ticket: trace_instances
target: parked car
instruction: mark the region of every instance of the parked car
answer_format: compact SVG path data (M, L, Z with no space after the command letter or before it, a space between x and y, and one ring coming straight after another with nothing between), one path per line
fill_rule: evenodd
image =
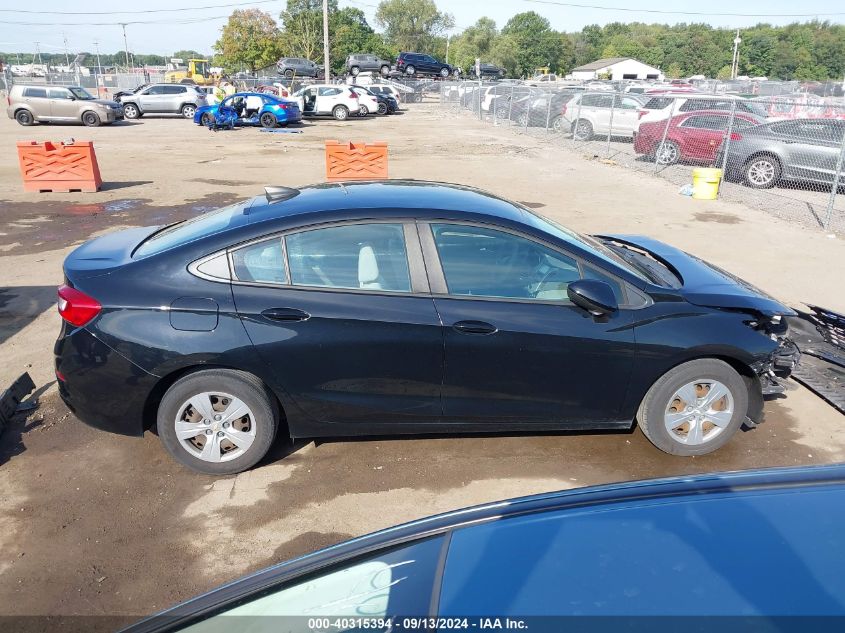
M506 73L505 69L491 63L481 62L478 68L473 64L469 69L469 74L471 77L483 79L485 78L500 79L505 77Z
M351 86L350 89L358 96L359 110L358 115L363 117L371 114L383 114L379 110L379 98L374 94L370 92L365 88L361 86ZM386 114L386 102L384 108Z
M80 420L110 432L139 436L154 423L166 450L179 462L198 471L220 475L239 472L256 464L267 452L278 432L300 437L390 434L631 428L635 420L653 445L674 455L702 455L722 447L743 424L760 421L764 395L783 392L773 373L788 374L796 358L784 317L795 312L744 281L672 246L641 236L582 236L517 205L476 189L419 181L394 181L269 188L265 195L166 227L133 228L99 237L80 246L66 258L58 310L64 323L54 348L60 395Z
M714 165L717 151L729 129L738 132L764 123L765 119L749 113L735 112L731 122L731 113L723 110L699 110L676 115L667 121L654 121L640 124L634 138L634 149L637 154L642 154L652 157L661 165L668 165L683 161L702 162Z
M347 73L356 76L362 72L376 72L385 77L389 75L391 70L391 62L380 58L372 54L354 54L348 56L346 60L346 67Z
M113 101L120 102L123 97L134 94L138 92L151 85L150 83L144 83L132 89L124 90L119 90L113 93L112 95Z
M324 116L329 115L340 121L346 120L350 114L359 114L360 104L358 94L347 85L325 84L316 84L303 87L291 97L297 101L304 116Z
M822 185L829 191L837 172L837 166L845 132L845 121L838 119L795 119L769 123L732 134L727 150L726 177L744 181L749 187L761 189L772 187L784 181L802 182L812 186ZM717 161L721 162L725 146L724 142L717 153Z
M310 60L299 57L286 57L280 59L277 63L277 70L279 74L289 79L295 76L317 78L321 73L322 67Z
M396 70L409 76L422 75L433 75L446 78L454 74L456 77L459 73L450 65L440 61L430 55L412 52L400 52L396 62Z
M206 105L205 94L199 90L198 86L191 84L183 84L161 83L159 84L152 84L135 93L121 97L124 114L127 119L136 119L148 114L180 114L187 119L193 119L196 111L199 107Z
M724 95L714 95L677 93L673 92L657 96L645 95L646 99L640 108L638 116L638 125L646 122L665 120L676 114L700 110L722 110L729 111L733 109L737 112L752 114L763 118L767 117L767 112L759 103L746 99Z
M365 101L371 99L375 99L376 112L380 115L394 114L398 109L398 103L395 98L388 93L384 93L378 92L370 87L358 86L351 86L359 96L359 102L363 110L365 106ZM371 106L367 105L365 110L369 115Z
M206 105L214 105L219 103L219 100L217 96L218 90L217 86L211 85L207 86L197 86L196 89L205 96L205 101ZM261 88L257 86L255 92L262 92L264 91L258 88Z
M387 113L393 113L399 110L402 97L402 93L394 86L378 84L367 85L368 90L377 95L385 97L388 101L388 106L393 107L393 111Z
M193 120L196 124L211 127L222 118L227 120L231 119L235 125L259 125L265 128L273 128L301 121L302 114L298 104L295 100L287 100L268 94L253 92L242 92L226 97L218 104L203 106L196 110Z
M32 86L21 84L13 84L7 96L7 116L16 120L20 125L27 126L37 123L82 123L87 126L98 126L103 123L108 124L124 119L124 113L120 104L114 101L97 99L80 86Z
M791 622L833 621L845 615L845 535L845 469L841 465L712 474L623 483L541 494L466 508L396 526L274 566L218 588L129 627L124 633L207 633L232 630L232 622L273 620L270 630L300 631L344 628L419 631L433 629L432 622L461 630L563 630L559 622L593 619L592 630L607 630L608 618L679 622L692 617L736 629L758 621L762 627L795 632Z
M610 131L614 137L632 137L637 126L639 111L643 104L642 96L607 92L595 93L588 92L584 93L576 93L565 105L560 115L570 125L574 138L579 141L591 139L595 134L606 134Z

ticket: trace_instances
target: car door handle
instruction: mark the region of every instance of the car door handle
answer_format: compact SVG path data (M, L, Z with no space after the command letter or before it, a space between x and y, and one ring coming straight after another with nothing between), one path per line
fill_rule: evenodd
M468 334L476 334L485 335L497 333L497 328L493 325L487 322L470 320L456 322L452 327L458 332Z
M308 320L311 315L305 311L293 308L271 308L266 310L262 311L261 315L266 318L273 321L289 322L302 321Z

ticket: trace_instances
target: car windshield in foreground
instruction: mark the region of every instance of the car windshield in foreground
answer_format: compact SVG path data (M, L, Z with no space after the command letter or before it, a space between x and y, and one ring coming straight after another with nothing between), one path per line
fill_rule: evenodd
M621 267L644 281L664 285L664 280L656 279L654 274L632 263L629 259L622 257L619 253L593 237L577 233L553 220L523 208L531 225L570 243L575 243L590 250L606 261L616 266Z
M135 249L133 256L140 257L145 257L156 254L177 246L218 233L228 227L243 208L245 203L241 202L236 204L205 213L185 221L167 226L152 234Z
M82 88L74 87L69 87L70 92L73 94L76 99L83 100L93 100L96 98Z

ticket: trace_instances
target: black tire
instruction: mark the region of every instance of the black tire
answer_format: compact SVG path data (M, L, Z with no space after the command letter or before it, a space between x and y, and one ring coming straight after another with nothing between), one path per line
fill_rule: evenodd
M369 111L367 107L368 106L362 105L359 106L358 116L361 117L365 117L369 115Z
M95 112L91 111L87 111L82 114L82 120L83 124L89 127L95 127L100 126L101 122L100 117Z
M136 119L140 117L140 111L137 105L133 103L128 103L123 105L124 117L128 119Z
M181 115L185 118L189 119L193 119L196 112L197 106L193 104L184 104L180 110Z
M715 451L729 441L743 423L746 417L749 399L748 388L740 374L725 362L715 359L699 359L684 363L670 370L654 383L642 401L637 417L642 432L656 447L667 453L682 456L702 455ZM676 392L685 385L699 381L705 382L709 380L719 381L729 390L733 403L733 411L729 422L712 439L696 445L689 445L678 439L678 435L672 433L666 428L665 417L673 403Z
M360 72L360 68L357 66L352 66L350 70L350 73L354 76L358 76Z
M294 72L292 69L288 69L284 71L284 77L289 79L293 78L294 74Z
M262 114L259 120L260 123L263 128L274 128L277 126L278 122L275 116L272 113L266 112Z
M379 102L378 106L378 110L377 110L379 115L384 115L388 114L388 108L387 104L383 102Z
M442 67L440 71L440 76L444 79L448 78L451 73L450 72L449 68L445 67Z
M573 139L579 141L587 141L593 139L593 129L592 125L588 120L578 119L572 125Z
M752 157L746 162L743 168L743 179L746 185L752 188L759 189L766 189L774 187L780 180L782 175L782 166L778 158L770 154L762 154Z
M16 112L15 118L18 123L23 126L31 126L34 122L34 118L32 114L28 111L23 109Z
M679 162L681 155L680 149L677 143L671 140L667 140L660 145L655 151L655 161L660 165L669 166Z
M390 66L386 65L382 65L380 69L380 73L383 77L387 77L390 73Z
M256 377L245 372L221 369L210 369L188 374L174 383L165 394L159 406L157 416L157 432L164 447L176 461L197 472L214 475L229 475L239 473L252 467L265 456L274 441L278 426L279 414L274 398ZM176 421L184 405L193 397L204 392L218 392L239 398L253 414L249 424L255 424L255 436L251 445L238 457L225 461L213 462L204 460L192 453L176 435Z
M339 121L345 121L349 115L349 111L347 107L343 105L337 105L332 109L332 114L335 119Z
M214 123L214 116L208 112L206 112L201 115L200 123L206 127L211 127Z
M414 76L416 71L415 72L415 67L412 65L410 65L406 67L405 73L409 76Z

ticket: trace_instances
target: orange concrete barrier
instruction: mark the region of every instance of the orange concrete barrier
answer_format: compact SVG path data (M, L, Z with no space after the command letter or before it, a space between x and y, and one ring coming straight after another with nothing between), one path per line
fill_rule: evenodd
M100 189L102 182L93 145L91 141L65 143L25 141L17 142L19 162L25 191L42 192L48 191L57 192L67 192L74 191L95 192Z
M328 181L388 179L388 146L386 142L377 141L371 144L360 142L343 143L333 140L326 140L325 145L326 167L326 176Z

